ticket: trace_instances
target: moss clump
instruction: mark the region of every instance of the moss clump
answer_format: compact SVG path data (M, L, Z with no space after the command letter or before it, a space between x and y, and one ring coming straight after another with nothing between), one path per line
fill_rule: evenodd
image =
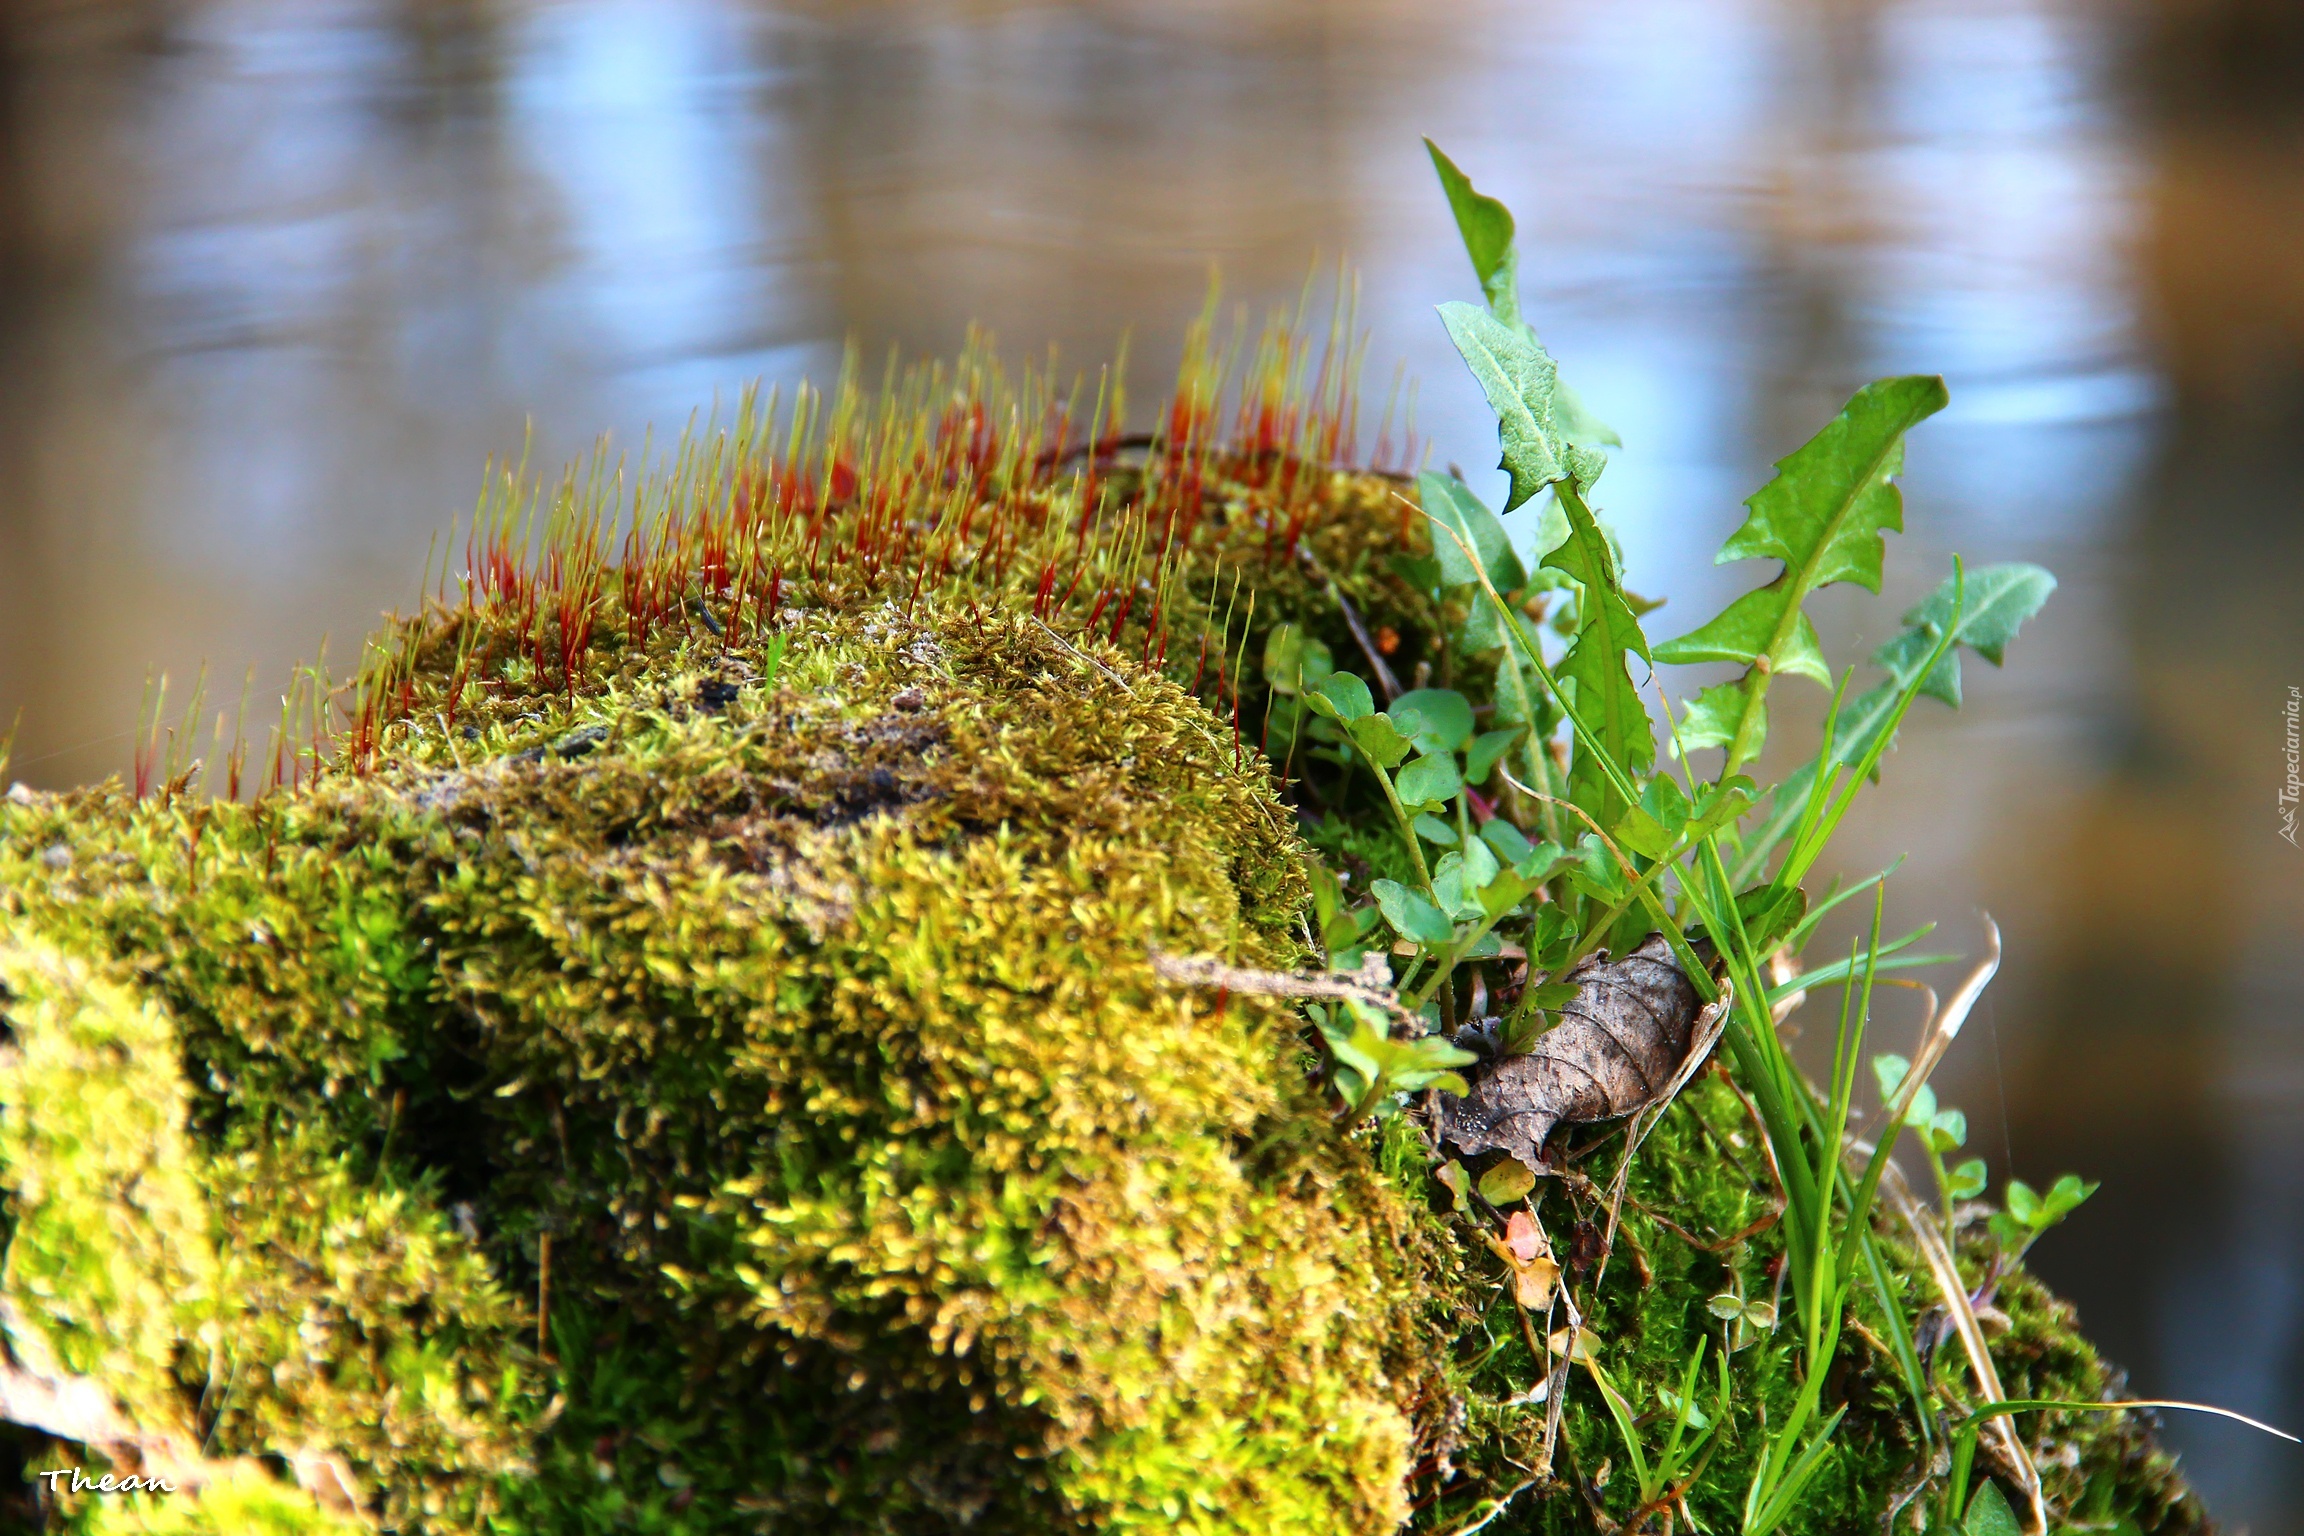
M1222 445L1188 389L1148 450L986 437L969 422L1038 419L968 364L777 452L756 422L675 469L617 557L598 496L570 481L527 560L533 509L514 488L483 521L465 590L379 637L328 739L282 740L253 802L120 787L0 800L0 1166L12 1352L37 1344L147 1430L195 1448L204 1481L173 1500L42 1497L42 1519L81 1530L335 1530L348 1516L421 1532L1111 1530L1440 1531L1497 1509L1490 1531L1609 1530L1634 1513L1615 1424L1573 1378L1552 1477L1538 1476L1545 1346L1406 1118L1348 1130L1292 1008L1161 981L1161 950L1285 970L1310 959L1306 838L1385 874L1399 855L1340 777L1323 805L1274 774L1287 679L1259 666L1277 626L1439 684L1482 675L1390 477L1317 469L1341 406L1290 418L1284 392ZM1661 1119L1633 1166L1616 1248L1599 1274L1613 1132L1588 1135L1540 1199L1616 1383L1643 1414L1718 1324L1711 1298L1768 1293L1781 1252L1736 1094L1707 1078ZM1826 1395L1848 1426L1793 1531L1870 1526L1929 1466L1893 1360L1852 1327ZM2046 1421L2056 1507L2154 1532L2192 1529L2198 1513L2130 1419ZM1737 1332L1731 1429L1688 1505L1712 1529L1731 1529L1761 1437L1798 1390L1793 1350L1756 1327ZM2109 1381L2054 1305L2019 1275L2004 1279L2010 1387L2092 1397ZM5 1442L34 1469L122 1451L19 1428ZM1910 1258L1886 1243L1900 1306L1928 1305Z
M792 617L773 684L743 655L583 700L559 750L459 754L461 740L252 811L90 797L11 809L11 851L70 837L72 865L19 864L13 921L145 968L205 1071L193 1118L213 1141L234 1288L272 1385L212 1394L217 1442L254 1451L321 1428L359 1474L389 1488L396 1521L457 1529L486 1502L440 1499L444 1453L537 1426L536 1477L497 1482L515 1525L642 1517L679 1529L861 1528L982 1519L1004 1527L1224 1526L1252 1507L1276 1529L1389 1529L1401 1516L1420 1366L1398 1205L1329 1121L1282 1009L1164 987L1149 965L1159 947L1286 966L1303 889L1298 848L1264 774L1175 686L1065 645L1027 618L877 611ZM460 1219L548 1324L543 1359L516 1344L527 1325L493 1288L452 1349L374 1345L402 1303L393 1266L421 1250L472 1260ZM503 1393L418 1386L358 1427L308 1397L425 1366L466 1370L506 1370ZM290 1236L329 1205L327 1253Z

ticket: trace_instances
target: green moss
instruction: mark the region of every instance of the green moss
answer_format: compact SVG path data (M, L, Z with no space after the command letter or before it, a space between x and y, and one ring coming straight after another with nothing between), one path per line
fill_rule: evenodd
M133 959L179 1012L206 1079L193 1117L214 1141L237 1281L274 1382L216 1420L221 1443L258 1449L325 1426L328 1443L399 1493L396 1517L456 1520L454 1504L419 1507L460 1451L498 1447L547 1394L557 1407L510 1507L541 1523L645 1517L700 1531L815 1518L843 1528L980 1514L1009 1525L1224 1525L1254 1507L1279 1528L1389 1529L1401 1512L1417 1372L1396 1206L1324 1114L1320 1085L1289 1070L1295 1026L1273 1003L1168 989L1149 967L1156 947L1292 964L1301 854L1262 773L1174 685L1114 670L1008 615L907 620L882 610L795 620L777 681L703 709L679 686L579 699L576 723L607 738L583 757L499 755L458 766L456 744L256 810L49 803L15 814L18 849L70 827L84 863L119 861L99 890L30 860L18 898L25 921ZM448 1227L460 1205L506 1276L551 1316L552 1360L515 1360L516 1321ZM396 1307L459 1284L480 1300L419 1343L385 1344ZM365 1427L297 1393L303 1358L340 1395L395 1385L390 1408ZM313 1213L255 1206L236 1192L286 1188ZM326 1229L331 1252L285 1241L280 1226ZM512 1371L508 1392L487 1391L490 1351Z

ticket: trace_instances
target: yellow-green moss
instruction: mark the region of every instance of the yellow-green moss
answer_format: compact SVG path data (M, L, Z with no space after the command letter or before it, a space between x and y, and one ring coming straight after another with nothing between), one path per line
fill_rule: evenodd
M700 1531L809 1521L856 1529L975 1515L1010 1528L1167 1526L1387 1530L1401 1519L1420 1364L1397 1205L1330 1120L1284 1009L1163 986L1150 968L1159 947L1275 966L1296 960L1301 852L1261 767L1176 687L1007 614L902 616L893 609L796 617L772 687L742 653L708 660L734 697L700 706L697 679L579 699L569 746L480 755L451 735L394 764L253 809L48 802L11 812L12 851L71 836L75 868L21 861L17 919L129 958L179 1012L206 1079L193 1116L217 1142L233 1243L262 1262L225 1268L252 1314L298 1326L331 1384L401 1377L405 1402L376 1429L331 1422L331 1445L398 1493L397 1518L415 1520L444 1445L497 1444L519 1419L547 1414L536 1480L507 1480L513 1512L538 1524L637 1515ZM467 1320L464 1340L401 1360L358 1346L403 1297L385 1274L449 1249L459 1210L509 1279L552 1316L552 1362L512 1360L504 1306ZM277 1397L242 1394L216 1424L222 1442L256 1449L320 1427L275 1336L265 1337ZM304 1194L362 1254L353 1272L280 1239L294 1215L234 1202L234 1188ZM453 1379L491 1340L518 1380L501 1404Z

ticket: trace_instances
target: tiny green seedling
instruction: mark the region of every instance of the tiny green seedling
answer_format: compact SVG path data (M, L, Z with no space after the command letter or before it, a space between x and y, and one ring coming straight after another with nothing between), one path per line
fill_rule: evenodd
M2004 1209L1990 1217L1990 1229L2012 1262L2020 1261L2037 1239L2095 1193L2099 1184L2080 1180L2076 1175L2065 1174L2043 1195L2021 1181L2011 1178L2006 1188Z
M1987 1184L1987 1167L1982 1159L1970 1158L1948 1168L1946 1158L1966 1144L1967 1124L1964 1113L1957 1108L1939 1107L1933 1089L1924 1084L1915 1091L1901 1125L1914 1133L1927 1155L1939 1195L1944 1236L1948 1244L1956 1242L1956 1203L1982 1194ZM1893 1053L1876 1056L1872 1061L1883 1102L1893 1102L1911 1068L1907 1058Z

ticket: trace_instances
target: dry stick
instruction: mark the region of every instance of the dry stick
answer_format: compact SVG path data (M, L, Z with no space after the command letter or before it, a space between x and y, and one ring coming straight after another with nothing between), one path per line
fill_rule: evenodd
M1892 1161L1886 1165L1878 1188L1890 1199L1907 1226L1962 1341L1977 1388L1988 1403L2007 1398L1954 1258L1932 1218L1914 1197L1899 1168ZM2040 1536L2046 1530L2046 1516L2039 1474L2007 1415L1999 1415L1986 1422L1983 1430L1993 1437L2003 1463L2017 1481L2027 1500L2028 1536ZM1870 1149L1859 1142L1854 1149L1867 1156Z
M1487 1509L1469 1523L1456 1528L1449 1536L1473 1536L1501 1517L1512 1502L1519 1494L1535 1484L1535 1477L1523 1480L1500 1496L1488 1501Z
M1961 985L1939 1016L1931 1008L1931 1022L1924 1026L1922 1044L1915 1053L1898 1092L1885 1110L1881 1125L1900 1124L1916 1095L1954 1040L1981 993L1997 971L2003 957L1999 929L1987 913L1982 916L1987 938L1987 954Z
M1150 957L1154 972L1164 979L1186 985L1221 988L1235 993L1367 1003L1406 1021L1418 1017L1403 1006L1382 978L1390 969L1380 953L1365 955L1360 972L1298 973L1275 972L1234 966L1213 957L1179 957L1153 949Z
M1364 655L1371 665L1388 705L1399 697L1402 691L1398 681L1370 636L1357 612L1332 576L1328 574L1308 548L1299 544L1297 554L1310 571L1325 583L1327 593L1336 602Z
M537 1324L537 1348L539 1356L549 1358L548 1335L549 1301L549 1288L551 1265L551 1237L549 1233L539 1234L539 1290Z

